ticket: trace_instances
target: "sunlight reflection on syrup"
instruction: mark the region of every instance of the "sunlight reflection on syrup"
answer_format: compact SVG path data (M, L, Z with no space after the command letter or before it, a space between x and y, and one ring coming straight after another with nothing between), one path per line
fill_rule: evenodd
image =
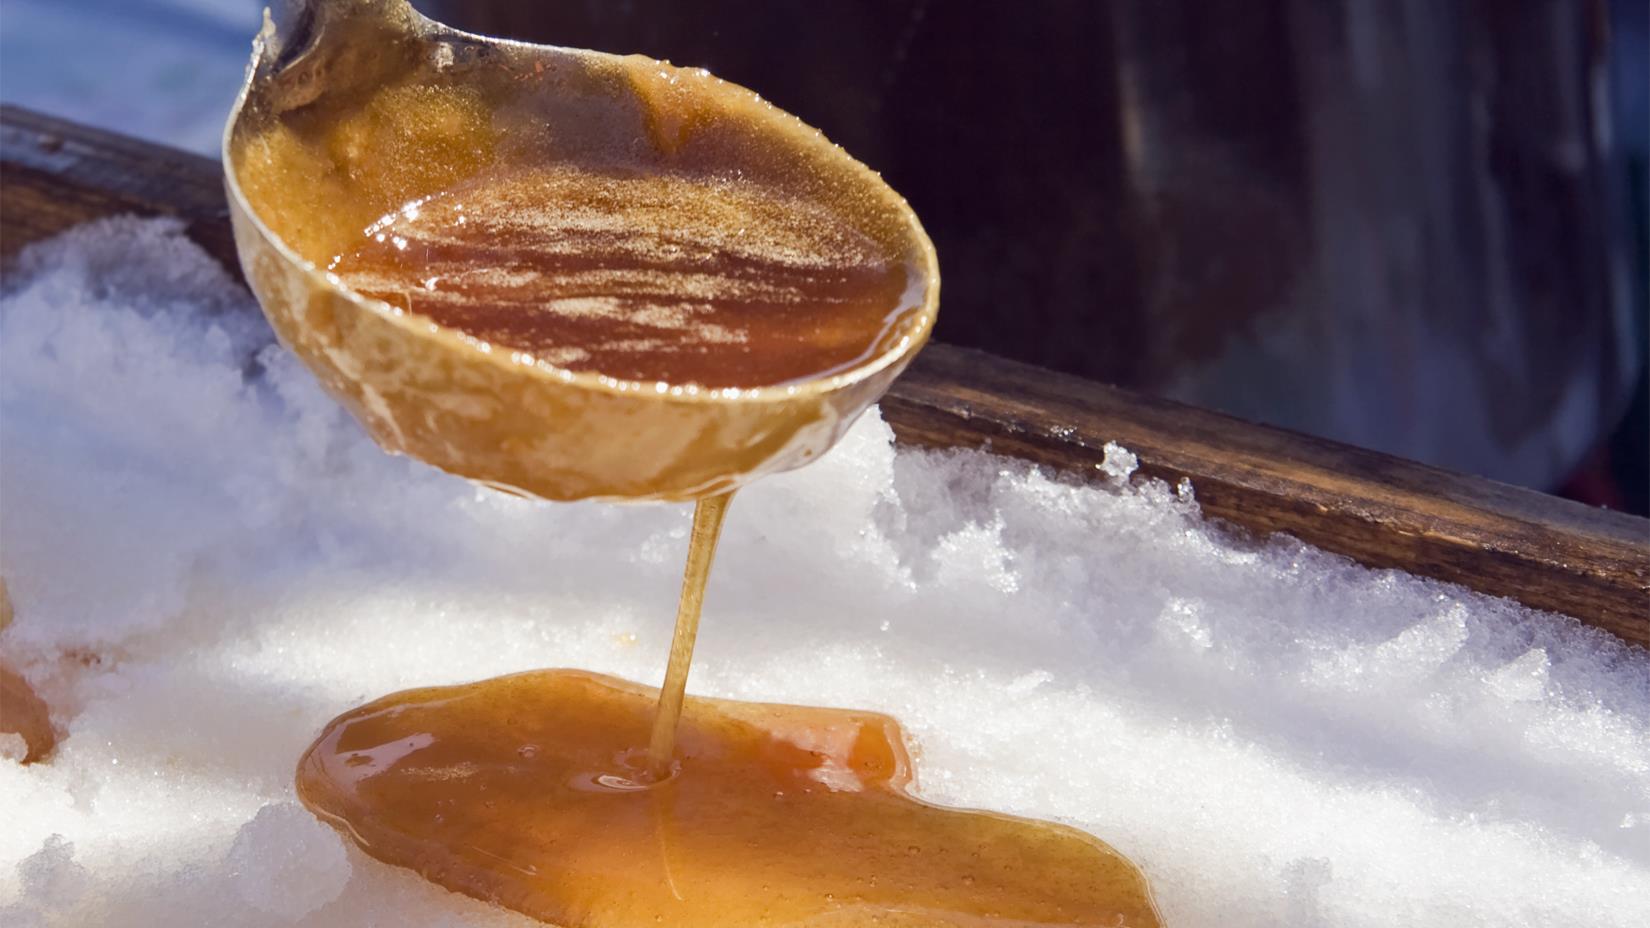
M896 721L875 713L688 698L681 718L674 771L662 781L649 778L646 748L657 691L589 672L556 670L395 694L350 712L330 724L299 766L302 801L378 858L413 869L444 886L563 926L896 925L1159 925L1143 876L1130 862L1087 834L1058 825L929 805L907 795L914 774Z

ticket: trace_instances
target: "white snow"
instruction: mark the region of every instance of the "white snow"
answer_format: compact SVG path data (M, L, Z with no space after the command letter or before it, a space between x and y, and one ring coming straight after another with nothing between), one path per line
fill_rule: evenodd
M882 709L904 720L916 740L922 796L938 801L1060 819L1090 830L1140 862L1172 926L1637 926L1650 924L1650 656L1569 620L1394 572L1374 572L1286 539L1258 544L1231 537L1201 519L1192 489L1131 482L1132 456L1116 448L1095 485L1073 486L988 455L894 452L888 428L872 413L822 462L743 491L731 508L689 689L703 694ZM278 347L229 277L164 221L114 220L31 250L0 296L0 564L19 613L0 646L49 701L65 738L49 761L25 767L0 756L0 925L523 925L524 919L445 892L356 852L294 804L295 759L327 720L359 702L403 687L463 681L539 666L580 666L656 683L662 673L688 528L688 508L542 504L497 494L379 451Z

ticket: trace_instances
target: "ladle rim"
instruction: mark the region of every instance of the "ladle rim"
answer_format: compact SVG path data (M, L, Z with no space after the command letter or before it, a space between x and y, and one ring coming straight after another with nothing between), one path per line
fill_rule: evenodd
M298 254L285 240L267 225L241 189L231 145L276 26L266 6L263 27L254 39L246 74L226 122L220 146L227 194L255 229L284 260L300 269L315 288L334 292L361 309L371 312L410 336L427 340L547 382L615 395L657 394L674 402L726 405L795 399L830 394L863 381L914 357L927 341L936 322L940 279L937 251L909 203L876 172L801 118L767 101L748 88L704 71L709 79L768 108L782 120L789 120L811 141L831 150L831 157L844 159L895 206L919 253L918 271L925 276L924 295L912 330L893 347L847 369L823 376L751 387L710 387L695 383L621 378L591 370L571 370L505 345L492 345L424 316L400 310L385 301L369 297L344 284L340 277ZM438 35L543 53L617 61L630 56L588 49L540 44L467 32L426 17L404 0L388 0L404 7L419 38L426 40Z

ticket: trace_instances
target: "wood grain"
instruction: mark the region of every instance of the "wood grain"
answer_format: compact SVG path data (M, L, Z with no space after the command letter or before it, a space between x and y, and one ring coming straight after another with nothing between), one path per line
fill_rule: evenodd
M238 267L231 237L220 167L216 160L4 105L0 107L0 179L4 192L0 199L0 257L9 258L26 243L56 234L93 218L124 213L175 216L184 219L189 236L232 270Z
M1137 478L1190 479L1204 512L1262 535L1283 532L1370 566L1398 568L1580 618L1631 642L1650 646L1650 520L1589 507L1533 491L1440 470L1393 457L1133 393L969 350L936 346L926 350L883 402L884 413L903 442L941 447L980 447L1073 474L1097 476L1105 442L1116 441L1141 459Z
M977 352L935 343L925 350L883 402L883 413L903 443L930 447L987 449L1080 479L1096 479L1105 443L1116 440L1140 457L1139 479L1190 480L1205 513L1261 536L1282 532L1374 567L1397 568L1576 617L1641 646L1650 646L1650 520L1591 508L1539 493L1467 476L1126 391ZM0 257L9 259L23 246L93 218L120 213L178 216L190 237L232 269L236 267L217 161L9 107L0 108Z

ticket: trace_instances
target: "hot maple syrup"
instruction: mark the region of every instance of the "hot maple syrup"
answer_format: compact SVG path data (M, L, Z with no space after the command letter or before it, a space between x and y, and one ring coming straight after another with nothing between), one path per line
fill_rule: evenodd
M23 739L25 747L21 762L28 763L38 761L50 753L56 745L56 733L51 723L49 707L36 693L25 678L10 667L0 654L0 733L15 734ZM0 578L0 632L10 625L15 616L14 610L5 581Z
M674 759L675 734L684 703L685 689L702 610L704 593L727 507L733 495L729 493L703 499L696 504L687 561L668 663L649 740L648 759L649 775L657 779L668 776Z
M793 118L708 75L641 58L618 59L421 36L396 24L393 0L346 6L319 31L325 46L252 88L228 147L236 186L285 247L337 283L481 349L406 360L313 285L257 266L286 258L258 245L246 252L301 353L339 388L371 365L375 378L350 396L370 421L387 420L396 447L439 450L459 473L499 470L496 453L518 454L529 468L532 442L504 444L483 428L408 441L396 430L498 414L491 399L453 390L491 358L607 377L644 394L812 385L921 344L937 289L932 250L899 198ZM684 697L704 591L728 494L699 499L670 660L662 691L577 670L544 671L388 696L338 717L303 756L296 779L301 800L376 858L416 870L435 883L568 928L781 925L1159 925L1141 872L1097 839L1065 826L929 805L909 795L914 775L898 723L880 714ZM730 459L745 451L710 427L667 437ZM648 497L658 488L625 484L625 496ZM732 428L741 443L770 440Z
M865 712L689 698L683 704L672 771L663 779L652 778L645 749L658 695L653 689L580 670L550 670L396 694L353 710L330 724L299 765L298 792L308 806L382 860L415 870L444 886L562 926L999 926L1017 925L1158 926L1144 878L1131 863L1096 839L1065 826L927 805L907 794L914 775L902 732L893 718Z
M240 184L291 246L352 290L459 333L479 344L562 370L593 372L619 380L714 388L782 387L848 372L907 341L924 307L928 281L901 213L891 202L859 196L808 158L777 149L766 129L749 136L739 108L755 105L706 74L637 57L613 68L524 70L460 83L415 61L376 77L377 82L253 121L232 146ZM543 109L520 105L523 99L578 99L579 132L556 132ZM598 108L588 100L594 92L619 98ZM703 106L706 96L726 96L724 107Z
M40 760L50 753L56 744L56 734L51 724L49 710L46 704L35 692L24 677L9 667L0 658L0 733L15 734L23 739L25 747L21 762L28 763Z
M461 686L409 691L381 699L335 719L300 761L297 789L303 802L377 858L416 870L438 884L568 928L647 926L883 925L890 926L1157 926L1159 921L1143 876L1132 863L1096 839L1064 826L930 805L908 795L915 775L898 722L876 713L683 697L705 588L730 494L698 503L665 686L659 690L575 669L524 673Z
M769 187L730 179L564 164L492 173L410 203L369 226L358 248L335 257L329 267L351 288L500 349L516 351L559 368L595 372L623 380L744 388L800 382L847 371L886 351L904 316L919 309L921 289L907 285L914 273L821 203Z

